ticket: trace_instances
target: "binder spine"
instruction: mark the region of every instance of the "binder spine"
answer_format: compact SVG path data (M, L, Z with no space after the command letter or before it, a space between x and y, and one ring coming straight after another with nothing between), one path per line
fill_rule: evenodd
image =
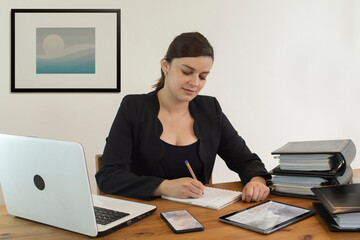
M344 158L347 165L348 167L354 159L356 154L356 149L355 145L352 140L351 141L350 138L348 143L341 152L341 154Z

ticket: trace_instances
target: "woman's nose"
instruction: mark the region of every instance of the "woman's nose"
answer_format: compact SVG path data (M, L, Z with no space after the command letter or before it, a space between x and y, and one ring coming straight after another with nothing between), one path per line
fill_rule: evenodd
M190 84L194 86L198 86L200 81L200 80L199 76L195 75L193 76L192 77L190 81Z

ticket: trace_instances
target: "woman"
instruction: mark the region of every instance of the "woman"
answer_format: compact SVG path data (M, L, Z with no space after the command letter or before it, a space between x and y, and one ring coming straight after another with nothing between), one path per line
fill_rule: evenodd
M196 32L182 34L176 37L170 45L165 58L161 60L161 77L155 86L156 90L147 94L137 95L129 95L124 97L109 134L102 158L101 168L96 175L96 180L101 191L105 193L150 200L154 197L162 195L183 198L198 198L204 190L204 184L209 183L214 165L216 153L222 158L230 169L238 173L244 185L242 200L247 202L264 200L269 195L269 189L266 185L266 181L270 176L258 156L250 151L243 140L237 133L222 111L218 101L213 97L198 95L205 84L207 76L212 68L214 57L213 48L204 36ZM197 179L192 178L185 164L187 159L196 175Z

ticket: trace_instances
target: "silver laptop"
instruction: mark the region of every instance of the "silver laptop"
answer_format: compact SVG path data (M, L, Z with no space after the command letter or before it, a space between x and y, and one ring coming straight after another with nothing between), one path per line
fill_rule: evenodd
M99 236L133 223L144 217L148 216L156 210L156 206L91 194L83 148L79 143L28 137L0 134L0 180L7 210L12 215L79 233L91 236ZM103 209L112 209L110 218L112 222L108 223L102 215L107 213L97 213L102 211L109 212Z

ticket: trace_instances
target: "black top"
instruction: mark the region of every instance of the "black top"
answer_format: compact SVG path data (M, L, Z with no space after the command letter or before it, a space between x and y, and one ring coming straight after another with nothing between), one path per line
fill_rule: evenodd
M127 95L123 99L108 136L102 158L100 170L96 173L96 178L99 189L104 193L128 197L152 200L151 194L164 180L164 170L161 166L160 162L165 153L165 148L160 139L163 129L158 116L160 108L156 90L148 94L134 95ZM245 142L237 133L223 112L216 98L207 96L198 95L189 104L189 111L194 120L194 132L199 141L198 155L204 165L203 172L205 183L209 183L217 154L226 162L228 168L238 173L243 183L248 183L254 176L262 176L266 179L271 177L258 156L250 151Z
M204 175L204 165L199 158L198 154L199 140L194 143L186 146L177 146L169 144L164 141L162 141L164 145L165 149L165 153L163 158L161 159L160 164L164 172L164 179L175 179L183 177L192 177L188 169L185 164L185 160L189 160L188 161L197 179L198 180L205 184Z

